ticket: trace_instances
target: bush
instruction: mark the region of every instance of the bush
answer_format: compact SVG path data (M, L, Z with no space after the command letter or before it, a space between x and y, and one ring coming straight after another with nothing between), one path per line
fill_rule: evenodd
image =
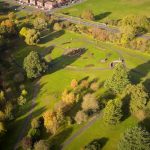
M101 150L102 147L99 139L94 139L96 140L91 141L89 144L84 147L84 150Z
M49 148L49 144L45 141L43 140L41 140L37 142L34 144L34 150L51 150Z
M23 96L26 96L28 93L24 88L21 92L22 97Z
M18 73L14 75L14 81L18 83L19 83L23 82L25 78L24 79L24 74L22 73Z
M63 29L62 28L60 24L59 23L55 23L53 27L53 28L55 31L59 31Z
M74 78L71 82L71 86L73 89L77 87L78 85L78 81L75 79Z
M118 150L149 150L150 148L150 134L145 130L140 127L136 126L136 127L129 128L123 135L118 145Z
M121 111L122 104L121 100L117 99L113 100L108 101L108 102L104 110L103 118L105 123L111 125L115 125L120 122L120 121L122 117L122 109Z
M75 117L75 122L76 120L77 124L81 124L83 122L87 121L88 117L85 112L81 111L78 111Z
M5 115L3 111L0 111L0 121L4 121L5 119Z
M35 141L39 139L41 134L39 129L31 128L28 133L28 136L32 138L33 141Z
M89 83L88 80L82 80L81 84L79 85L84 89L85 89L89 87Z
M36 129L40 127L40 122L39 118L34 118L31 123L31 127L34 129Z
M5 127L3 122L0 122L0 135L5 133L6 131Z
M32 139L29 137L24 137L22 141L22 146L23 150L28 150L32 148Z
M99 84L95 82L94 82L90 85L90 89L93 91L97 91L99 87Z
M82 12L81 17L81 18L89 20L94 20L94 15L92 11L90 10L86 10Z
M25 104L27 100L26 99L25 97L21 95L18 99L18 105L20 105L21 106Z
M87 94L83 97L82 108L83 110L87 112L90 111L95 112L99 109L98 100L97 102L96 98L94 94Z
M35 18L33 24L35 29L40 30L45 29L47 27L47 23L45 19L40 17L36 17L38 18Z

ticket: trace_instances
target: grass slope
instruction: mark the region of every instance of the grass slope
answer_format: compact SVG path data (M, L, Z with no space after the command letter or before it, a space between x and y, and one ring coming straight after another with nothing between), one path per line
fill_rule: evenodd
M60 11L63 12L67 13L70 15L76 16L80 16L81 12L87 9L91 9L95 15L97 21L98 20L103 21L109 19L123 19L121 18L129 14L135 14L139 15L140 14L145 15L149 17L150 17L150 13L149 15L150 9L150 1L148 0L86 0L84 3L73 6L69 8L66 8Z

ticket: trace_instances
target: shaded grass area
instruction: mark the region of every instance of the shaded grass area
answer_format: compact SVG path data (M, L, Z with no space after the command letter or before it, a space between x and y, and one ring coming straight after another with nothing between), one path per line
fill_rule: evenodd
M114 126L107 126L103 123L102 119L100 119L87 130L85 132L78 136L78 138L74 139L72 143L65 149L68 150L75 150L83 148L86 145L94 139L99 139L103 138L108 139L103 141L103 150L116 150L117 148L117 143L118 143L121 136L124 131L128 128L137 124L137 122L134 118L130 117L118 125Z
M149 18L150 6L150 1L148 0L130 0L132 1L126 0L92 0L88 0L83 3L79 4L69 8L66 8L60 11L61 12L63 12L73 16L80 16L80 15L84 10L88 9L92 10L95 15L97 21L102 21L110 19L123 19L121 18L129 14L135 14L139 15L139 14L148 16Z

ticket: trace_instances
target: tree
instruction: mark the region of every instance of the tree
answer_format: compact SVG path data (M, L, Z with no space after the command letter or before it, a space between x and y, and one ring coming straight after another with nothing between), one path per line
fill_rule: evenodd
M103 118L105 123L111 125L115 125L120 122L120 120L122 117L122 112L121 108L122 106L122 102L118 99L114 99L116 100L112 100L108 101L108 102L104 110Z
M4 133L6 130L3 122L0 122L0 135Z
M24 68L27 74L27 77L30 78L35 78L41 75L41 73L45 72L47 68L47 66L43 60L41 58L39 54L35 51L31 51L27 57L25 57L24 62Z
M97 102L96 98L94 94L87 94L83 97L82 108L83 110L87 112L90 111L95 112L99 109L98 100Z
M78 85L78 81L75 79L74 78L71 82L71 86L73 89L77 87Z
M34 118L31 123L31 127L34 129L36 129L40 127L40 122L39 118Z
M29 29L30 31L30 29L26 27L22 27L19 33L20 35L26 37L26 36L28 32Z
M21 95L21 96L18 97L18 105L22 106L23 105L25 104L27 100L26 99L25 97Z
M53 27L53 28L55 31L59 31L63 29L62 28L60 24L56 22Z
M22 141L22 146L23 150L27 150L32 148L32 139L29 137L24 137Z
M110 78L106 80L104 86L109 89L110 89L114 92L117 93L121 93L126 86L130 83L128 78L128 74L126 70L126 69L122 63L118 63L115 67L112 75Z
M78 111L75 117L75 122L76 120L77 124L81 124L83 122L87 121L88 117L86 113L82 111Z
M90 10L86 10L82 12L81 17L81 18L89 20L94 20L94 15L92 11Z
M136 126L135 127L129 128L123 135L118 145L118 150L149 150L150 148L150 134L145 130L140 127Z
M95 139L92 141L84 147L84 150L101 150L102 147L99 139Z
M130 106L130 110L133 114L138 112L140 110L146 109L145 108L149 98L148 94L145 92L145 89L143 85L141 84L135 85L131 85L131 84L127 86L125 90L127 94L129 94L131 97Z
M49 148L49 144L45 141L43 140L41 140L37 142L34 144L34 150L51 150Z
M29 45L37 45L35 44L39 43L40 39L40 32L39 32L34 29L29 29L31 30L28 30L25 40L25 42Z
M5 37L9 37L15 35L16 35L17 31L16 28L16 24L11 20L7 20L9 19L2 21L0 27L0 34L4 36Z
M9 20L15 20L16 18L16 14L14 12L10 12L8 15Z
M121 22L121 27L124 28L126 26L130 26L134 28L137 28L138 32L139 33L143 31L144 30L150 31L150 23L147 17L142 15L129 15L125 17L124 17Z
M56 134L57 131L61 125L61 124L63 120L63 116L60 117L60 113L58 116L57 112L52 111L49 111L45 112L43 116L44 122L44 126L46 127L47 131L53 133L51 134ZM60 119L61 117L61 121Z
M41 30L47 27L47 23L45 19L40 17L36 17L38 18L35 18L33 24L35 29L40 30Z
M74 93L72 92L67 91L69 90L64 90L64 92L62 94L62 101L66 103L67 104L71 104L71 105L76 101L76 97Z

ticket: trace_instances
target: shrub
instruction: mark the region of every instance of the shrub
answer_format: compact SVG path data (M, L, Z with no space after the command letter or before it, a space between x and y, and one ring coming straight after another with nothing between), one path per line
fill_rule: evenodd
M90 10L86 10L82 12L81 17L81 18L89 20L94 20L94 15L92 11Z
M27 57L25 57L24 62L24 68L27 74L27 77L30 78L35 78L41 75L41 73L45 72L47 68L47 66L43 60L41 58L39 54L35 51L31 51Z
M80 85L81 87L86 89L87 88L89 87L89 83L88 80L83 80Z
M75 117L75 122L76 120L77 124L81 124L83 122L87 121L88 117L85 112L81 111L78 111Z
M21 92L22 97L23 96L26 96L28 93L24 88Z
M108 101L108 102L104 110L103 118L105 123L111 125L115 125L120 122L120 120L122 117L122 112L121 108L122 106L122 102L118 99L114 99L116 100L112 100Z
M0 111L0 121L4 121L5 119L5 115L3 111Z
M36 129L40 127L40 122L39 118L34 118L31 123L31 127L34 129Z
M60 24L59 23L55 23L53 27L53 28L55 31L59 31L63 29L62 28Z
M99 139L94 139L96 140L91 141L89 144L84 147L84 150L101 150L102 147Z
M35 29L40 30L41 30L47 27L47 23L45 19L40 17L38 17L34 19L33 24Z
M41 134L39 129L31 128L28 133L28 136L31 137L33 141L35 141L39 139L40 138L40 134Z
M41 140L37 142L34 144L34 150L51 150L49 148L49 144L45 141L43 140Z
M22 73L18 73L14 75L14 81L18 83L19 83L23 82L25 78L24 79L24 74Z
M0 134L2 134L6 132L6 130L3 122L0 122Z
M21 95L18 99L18 105L20 105L21 106L25 104L27 100L26 99L25 97Z
M99 109L98 100L97 102L96 98L94 94L87 94L83 97L82 108L83 110L87 112L90 111L95 112Z
M145 130L140 127L136 126L136 127L129 128L123 135L118 145L118 150L149 150L150 148L150 134Z
M99 84L95 82L94 82L90 85L90 89L94 91L97 91L99 87Z
M24 137L22 141L22 146L23 150L27 150L32 148L32 139L29 137Z
M73 89L77 87L78 85L78 81L75 79L74 78L71 82L71 86Z

